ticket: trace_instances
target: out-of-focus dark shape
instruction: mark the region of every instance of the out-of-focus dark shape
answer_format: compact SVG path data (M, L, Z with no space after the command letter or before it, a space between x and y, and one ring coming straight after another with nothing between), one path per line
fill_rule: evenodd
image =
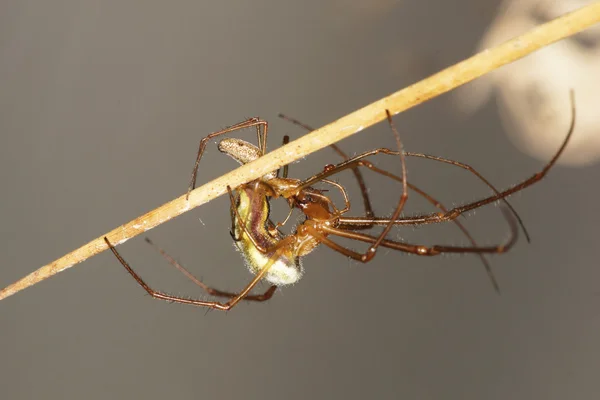
M600 110L598 104L600 93L600 27L594 27L582 33L547 47L520 61L502 68L468 85L458 92L460 106L463 111L473 112L482 106L492 94L496 94L497 102L502 121L511 138L520 149L530 155L543 160L549 157L560 142L570 118L569 98L568 93L571 88L575 89L577 100L577 123L572 142L558 162L568 165L584 165L600 161ZM480 51L501 43L539 25L592 2L580 0L505 0L495 19L490 25L479 46Z

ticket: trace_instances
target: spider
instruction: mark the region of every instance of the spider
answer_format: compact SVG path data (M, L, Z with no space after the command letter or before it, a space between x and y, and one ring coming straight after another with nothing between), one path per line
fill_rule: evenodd
M322 244L350 258L366 263L374 257L379 246L423 256L432 256L444 253L503 253L509 250L517 240L517 221L524 228L521 220L505 198L538 182L548 173L562 153L573 133L575 122L574 99L571 93L572 120L564 141L553 157L540 172L501 192L497 190L471 166L454 161L418 153L405 152L390 114L386 111L388 122L396 140L397 150L379 148L349 158L338 148L333 148L346 160L336 165L328 165L320 172L304 180L288 178L288 167L283 167L283 177L279 177L279 171L274 171L256 180L233 189L228 187L232 225L231 235L254 277L239 293L231 293L211 288L196 278L161 249L155 246L168 261L212 296L230 298L224 302L184 298L157 291L148 286L123 258L105 237L106 242L119 261L138 283L154 298L222 310L229 310L242 300L263 301L270 299L278 287L298 282L304 272L301 259ZM406 156L425 158L451 164L468 170L494 190L494 195L449 210L432 197L408 182L405 161ZM466 212L500 200L507 204L502 211L510 226L511 236L506 243L495 246L477 246L472 237L456 218ZM239 139L229 138L219 141L219 150L243 164L253 161L266 153L267 122L258 118L253 118L213 133L201 140L187 194L194 188L199 164L207 143L210 139L244 128L256 127L258 147ZM393 226L436 223L454 220L471 242L472 246L421 245L386 239ZM365 167L402 183L402 193L392 216L388 218L380 218L373 215L364 182L357 167ZM350 217L345 215L351 208L345 188L326 178L346 169L352 169L361 188L366 216ZM295 207L304 213L305 219L290 234L284 235L278 228L286 223L289 216L281 223L273 223L269 215L271 199L282 197L287 200L291 210ZM436 206L441 212L400 218L410 188ZM376 167L364 158L380 154L399 157L401 168L401 177ZM341 210L323 192L313 186L321 181L338 189L344 198L344 206ZM366 252L360 253L336 243L331 236L345 238L368 243L369 247ZM262 278L272 284L263 294L249 294ZM357 232L378 225L384 227L378 236ZM489 266L486 260L482 259L489 273Z

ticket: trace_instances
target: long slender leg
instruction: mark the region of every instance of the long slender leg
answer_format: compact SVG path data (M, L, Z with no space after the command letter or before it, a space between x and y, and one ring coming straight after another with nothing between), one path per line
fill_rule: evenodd
M393 123L392 117L388 109L386 112L387 118L391 129L394 134L400 156L402 175L402 193L396 208L391 219L396 220L399 216L408 198L407 179L407 175L405 157L402 144L400 138L400 136ZM385 227L375 241L369 248L366 253L361 256L361 260L364 262L371 260L375 255L377 247L382 244L387 235L394 226L393 221L390 221Z
M274 235L276 230L285 225L292 215L294 209L290 207L290 211L288 213L286 217L282 222L278 222L274 223L273 222L269 220L269 222L272 226L271 230L271 234Z
M229 310L246 297L249 293L256 285L267 273L271 267L280 255L282 251L289 243L284 240L279 243L274 250L274 254L260 271L242 291L225 303L214 301L206 301L202 300L185 298L169 295L162 292L156 291L146 284L143 280L129 265L112 245L105 236L105 241L115 256L123 266L136 281L151 297L163 300L179 303L206 307L225 311Z
M407 181L407 186L428 201L435 207L445 213L449 210L440 202L424 191ZM483 254L478 254L479 257L494 288L497 293L500 293L500 288L494 274L488 261ZM375 172L388 177L399 182L403 179L389 172L374 166L373 164L366 160L361 160L361 166L366 167ZM478 244L463 224L457 220L452 220L468 239L473 247L478 247ZM365 229L371 228L374 224L358 225L344 225L343 222L339 222L338 228L350 230Z
M287 164L283 166L283 175L282 173L283 178L287 178L288 176L289 169L289 165ZM289 143L289 139L290 139L288 135L285 135L283 138L282 145L285 145Z
M483 246L479 247L467 246L425 245L420 245L397 241L383 239L380 244L381 246L401 251L422 256L433 256L445 253L503 253L509 250L516 243L518 236L518 231L514 216L502 208L505 217L509 223L511 232L511 238L504 244L496 246ZM373 244L376 242L377 238L366 234L321 225L320 230L307 224L303 229L329 247L341 253L358 261L365 262L370 261L364 259L364 255L340 245L330 239L325 235L332 235Z
M293 212L293 208L291 207L290 206L290 210L283 222L278 222L273 224L272 223L273 227L272 229L276 230L286 224ZM282 176L284 179L288 177L289 169L289 165L287 164L282 167ZM284 135L282 143L282 145L285 145L289 143L290 138L288 135ZM279 174L279 169L277 172L277 177Z
M151 245L156 250L166 259L168 263L175 267L189 279L209 294L218 297L235 298L238 294L219 290L208 286L195 276L179 263L165 251L154 243L148 238L146 236L145 241ZM273 285L263 293L254 295L250 294L242 299L246 301L255 301L260 302L268 300L272 297L278 287Z
M264 154L266 146L266 139L268 132L268 122L255 117L239 123L219 131L211 133L200 141L197 155L189 185L186 197L187 199L189 197L189 193L195 188L198 169L198 167L208 141L218 136L235 131L256 126L257 128L257 134L259 142L259 147Z
M485 184L490 188L491 188L495 195L499 195L500 193L490 182L471 166L467 164L453 160L447 159L442 157L424 154L422 153L406 152L406 155L410 157L417 157L440 162L456 166L464 169L473 174L478 178ZM514 208L506 198L502 198L502 200L516 218L525 236L528 243L532 242L531 241L530 236L520 216Z
M239 195L236 198L231 188L228 185L227 189L230 200L230 210L231 224L230 235L234 241L234 242L238 242L241 238L236 237L236 223L239 219L239 213L236 212L238 207Z
M483 253L478 254L478 255L483 265L487 275L496 293L500 294L500 287L490 264ZM412 184L412 190L416 191L429 201L436 207L440 209L442 212L446 212L447 208L441 203L433 198L428 194L413 186ZM473 237L463 224L459 220L454 220L455 225L459 228L469 241L474 248L479 246Z
M491 196L448 210L447 212L430 214L408 217L404 217L395 221L394 225L416 225L432 223L437 223L455 220L456 218L464 213L497 201L505 198L530 186L543 179L554 165L566 147L574 131L575 125L575 109L574 98L571 96L572 106L572 118L568 133L560 147L550 161L546 164L542 170L536 173L519 183L495 195ZM387 225L390 220L386 218L340 217L339 220L340 226L350 225L354 226L367 225Z
M336 182L327 179L323 179L322 182L326 183L338 189L342 195L345 203L344 209L338 210L336 206L333 203L327 196L321 195L327 202L331 203L332 208L337 215L341 215L349 211L350 207L350 203L348 195L346 190L343 186Z

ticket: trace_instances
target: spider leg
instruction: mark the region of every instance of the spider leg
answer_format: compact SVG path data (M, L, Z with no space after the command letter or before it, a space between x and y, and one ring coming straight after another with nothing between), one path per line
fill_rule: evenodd
M408 198L407 179L407 174L405 156L399 134L393 122L391 114L387 109L386 113L389 125L394 135L397 145L400 158L402 177L402 194L391 218L392 220L396 220L399 216ZM371 245L365 254L363 254L361 258L364 262L368 261L374 257L378 246L381 245L387 235L394 226L393 221L390 221Z
M436 213L407 217L395 220L394 225L416 225L452 221L464 213L472 210L503 199L532 185L544 178L563 152L568 144L573 134L575 126L576 114L573 91L571 94L572 117L568 132L563 142L557 151L548 163L538 172L521 182L491 196L460 206L451 209L442 213ZM388 218L341 217L339 217L339 226L386 225L390 222ZM308 178L312 180L314 177Z
M421 245L384 239L380 243L381 246L421 256L433 256L445 253L503 253L508 251L516 243L518 236L518 231L516 221L513 215L503 209L501 209L510 226L511 236L507 242L501 245L493 246L473 246ZM365 262L370 261L364 256L368 253L360 253L340 245L328 238L327 235L332 235L373 244L376 242L377 238L373 236L365 234L332 227L324 225L319 228L312 226L306 226L307 231L322 243L339 252L358 261Z
M282 252L289 243L282 241L275 246L273 255L255 276L245 288L227 302L207 301L196 299L185 298L171 295L152 289L130 266L123 258L105 236L105 241L115 256L128 272L136 281L151 297L167 301L204 307L226 311L229 310L246 297L249 293L266 274Z
M156 250L166 259L168 263L175 267L189 279L204 290L210 295L217 297L235 298L238 294L224 291L208 286L190 272L160 247L153 243L147 236L144 240ZM242 299L246 301L255 301L260 302L268 300L272 297L277 288L277 287L273 285L261 294L250 294Z
M283 178L287 178L288 176L289 168L289 164L287 164L283 166L283 171L282 176ZM283 138L282 145L285 145L289 143L289 139L290 139L288 135L285 135ZM279 174L279 169L278 172Z
M218 136L239 130L252 127L256 127L260 151L264 154L266 150L266 140L268 132L268 125L267 121L262 120L256 117L254 117L224 129L212 133L202 139L201 139L193 170L189 184L186 199L188 198L191 191L195 188L199 164L206 147L208 141Z
M473 174L478 178L485 184L493 191L495 195L499 195L500 193L491 183L476 170L474 168L467 164L453 160L447 159L442 157L424 154L420 153L406 152L406 156L422 158L436 161L452 165L462 168ZM531 241L530 236L520 216L514 208L507 199L504 197L499 200L502 200L516 218L525 236L528 243L532 242Z
M429 194L413 184L407 182L408 188L412 190L429 202L435 207L445 213L449 211L444 205ZM500 293L500 287L491 268L491 266L484 254L480 253L479 257L494 288L497 293ZM360 165L364 167L368 168L374 172L381 174L401 183L403 179L389 172L374 166L373 164L366 160L362 160ZM479 246L473 237L463 224L459 220L455 219L453 221L475 248ZM343 229L356 230L367 229L371 228L374 224L356 225L344 225L344 223L340 221L338 227ZM516 216L519 221L521 220Z

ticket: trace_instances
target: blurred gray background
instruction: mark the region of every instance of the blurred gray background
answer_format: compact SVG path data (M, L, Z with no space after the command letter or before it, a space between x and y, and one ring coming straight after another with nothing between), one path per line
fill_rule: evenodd
M305 259L306 275L298 284L283 289L265 304L242 304L227 314L152 300L127 274L110 253L105 253L0 303L0 390L4 399L219 398L302 399L310 398L527 399L592 399L599 391L600 274L596 253L600 171L597 166L578 169L556 167L543 182L511 198L533 237L530 246L522 239L511 253L491 258L503 295L495 294L476 256L417 257L384 250L368 265L357 264L324 247ZM277 118L282 111L317 127L469 56L495 13L497 1L383 1L347 3L342 1L254 2L72 1L3 0L0 10L0 181L2 186L0 287L6 285L96 237L185 192L199 140L208 133L255 115L270 120L269 147L276 148L286 133L296 138L305 132ZM508 140L492 103L470 117L459 114L448 94L395 117L407 150L431 153L470 163L500 188L536 173L544 164L520 153ZM229 202L225 196L147 233L207 283L229 291L242 287L250 277L229 237ZM422 160L408 160L409 179L450 205L472 201L490 192L464 171ZM204 295L144 243L141 236L119 247L124 257L157 289L193 297ZM465 223L482 244L502 243L509 234L497 206L471 213ZM417 243L467 244L454 226L396 229L394 237ZM395 144L387 126L381 123L340 144L351 154ZM381 177L365 174L378 215L390 214L401 190ZM212 146L200 165L199 182L205 182L236 166ZM291 177L305 177L338 160L328 148L290 167ZM350 174L339 174L340 181L351 189L354 216L363 212ZM412 195L407 214L433 211L427 204ZM381 166L399 171L397 162L375 158ZM252 131L241 136L253 141Z

